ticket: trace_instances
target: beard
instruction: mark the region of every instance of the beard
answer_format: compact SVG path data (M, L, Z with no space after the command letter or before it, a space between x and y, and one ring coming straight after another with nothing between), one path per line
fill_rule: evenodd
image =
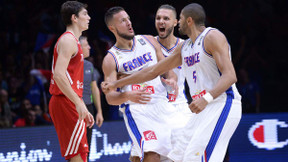
M167 29L167 34L163 36L161 36L158 34L159 38L161 38L161 39L166 39L172 33L174 27L173 26ZM158 32L159 33L159 32Z
M187 29L187 25L184 23L180 29L180 26L178 30L180 35L186 35L187 33L186 34L185 29Z
M134 38L135 34L133 32L133 35L128 35L120 32L116 29L117 34L122 38L128 40L132 40Z

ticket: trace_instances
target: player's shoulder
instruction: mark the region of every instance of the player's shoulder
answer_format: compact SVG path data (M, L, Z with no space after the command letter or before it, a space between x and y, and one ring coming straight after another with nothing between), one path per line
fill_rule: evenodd
M214 42L212 41L226 40L226 38L224 34L219 30L214 28L215 29L210 30L207 34L205 38L206 40L210 42L210 41Z
M61 36L59 40L59 43L69 43L67 44L72 43L76 43L74 42L78 43L77 42L75 38L72 34L66 33L62 35Z
M158 45L160 48L160 46L157 40L154 36L150 35L140 35L143 37L151 44L155 47L153 48L157 47L158 49Z
M110 65L117 59L115 54L110 48L110 51L109 49L103 59L103 66L105 64Z

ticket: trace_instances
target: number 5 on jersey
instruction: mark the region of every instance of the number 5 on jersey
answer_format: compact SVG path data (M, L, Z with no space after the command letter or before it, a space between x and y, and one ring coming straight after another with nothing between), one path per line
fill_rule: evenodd
M193 75L194 83L196 83L197 76L196 75L196 71L193 71Z

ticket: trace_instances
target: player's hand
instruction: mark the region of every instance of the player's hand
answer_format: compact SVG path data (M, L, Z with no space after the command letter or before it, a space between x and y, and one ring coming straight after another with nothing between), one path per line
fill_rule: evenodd
M116 89L114 82L107 82L105 81L101 83L101 88L104 94L106 94L111 90Z
M87 127L92 128L94 124L94 121L93 116L89 111L88 114L85 119L87 126Z
M86 107L86 106L82 100L81 101L80 103L76 105L76 109L78 113L79 117L79 121L80 120L86 119L84 118L88 115L88 111Z
M150 93L146 92L146 91L145 87L144 89L132 91L126 92L127 94L128 92L128 99L133 102L141 104L145 104L151 100Z
M102 126L104 119L102 113L99 113L99 111L96 115L95 120L96 118L96 125L100 128Z
M189 106L189 107L192 112L197 114L203 111L207 105L208 103L202 96L201 98L194 100L193 100Z
M79 120L83 120L84 119L87 124L87 127L88 125L90 129L93 126L94 122L93 116L89 112L86 106L82 100L81 101L77 106L76 104L76 109L78 113L79 119Z
M179 88L177 82L173 79L166 79L162 77L161 76L161 81L167 85L167 86L171 87L174 92L174 93L177 99L178 94L178 90Z

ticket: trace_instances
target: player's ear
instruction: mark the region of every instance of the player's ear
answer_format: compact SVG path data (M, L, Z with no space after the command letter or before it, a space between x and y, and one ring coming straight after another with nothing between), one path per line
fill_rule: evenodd
M188 17L186 20L186 22L190 27L193 23L193 21L192 17Z
M74 14L72 14L71 18L71 22L76 22L77 20L77 16Z
M176 27L178 23L178 20L176 18L174 21L174 27Z
M113 25L109 25L108 28L111 32L114 32L115 31L115 27Z

